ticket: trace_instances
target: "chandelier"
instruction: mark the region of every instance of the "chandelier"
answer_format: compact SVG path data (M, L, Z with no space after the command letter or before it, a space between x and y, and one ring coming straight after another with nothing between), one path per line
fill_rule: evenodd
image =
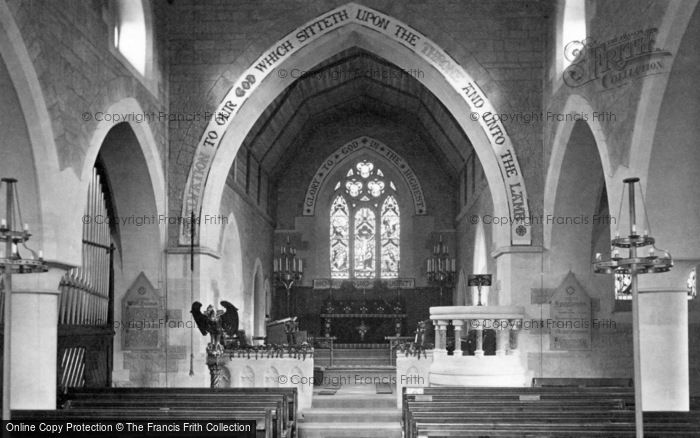
M295 282L300 281L303 275L303 263L302 259L296 257L296 249L291 245L289 236L288 235L286 245L280 247L280 255L273 260L273 270L276 282L285 287L286 293L286 304L287 316L291 316L290 311L290 299L291 289Z
M603 257L602 253L597 253L593 264L595 273L602 274L627 274L631 275L651 273L661 273L669 271L673 265L673 260L669 252L655 247L655 240L650 234L650 228L643 196L641 196L646 227L641 234L637 227L635 196L635 183L640 182L638 177L624 179L623 183L628 184L630 227L628 236L620 236L619 225L611 242L611 251L609 256ZM623 257L620 253L620 249L627 250L627 256ZM633 295L637 293L635 280L633 284ZM621 201L620 212L624 201L624 192ZM643 248L648 248L644 254Z
M640 188L640 197L642 201L644 222L645 226L643 233L638 232L635 198L635 184L639 182L639 178L633 177L622 180L626 184L629 200L629 235L620 237L619 224L611 243L611 253L604 257L601 253L596 254L593 265L595 273L604 274L616 274L629 275L631 279L631 290L633 310L633 341L634 363L635 421L637 436L643 436L642 388L641 373L640 336L638 275L643 274L668 272L673 265L673 260L669 252L655 247L655 240L650 234L650 227L643 195ZM622 208L625 192L624 185L617 219L621 217ZM627 251L625 255L621 255L620 250Z
M16 184L17 180L13 178L2 178L0 184L6 184L6 217L0 220L0 241L5 241L4 252L0 257L0 266L2 266L5 274L17 273L22 274L28 273L45 272L48 270L42 256L42 251L36 252L27 246L26 242L30 239L31 235L28 224L24 223L23 227L20 229L23 223L19 201L19 197ZM29 254L30 258L25 258L21 255L20 246L24 248Z

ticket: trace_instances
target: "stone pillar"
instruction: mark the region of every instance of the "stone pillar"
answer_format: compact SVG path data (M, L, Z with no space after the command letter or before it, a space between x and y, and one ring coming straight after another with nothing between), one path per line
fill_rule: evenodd
M531 274L534 272L540 272L542 260L541 261L542 248L538 246L509 246L505 247L497 248L490 255L495 259L497 267L499 287L492 287L491 296L489 299L490 305L509 305L515 303L526 303L530 302L530 297L526 295L529 291L531 287L537 287L537 284L523 285L523 279L534 278Z
M228 386L225 381L224 370L225 364L230 360L224 354L223 349L219 350L213 349L208 346L207 349L207 365L210 371L210 388L220 388Z
M476 341L475 356L484 356L483 343L483 329L485 321L483 320L472 320L472 326L476 332Z
M452 323L454 327L455 347L454 352L454 356L462 356L461 343L462 328L464 323L463 320L453 320Z
M446 346L446 331L449 321L445 320L434 320L435 330L435 353L445 354L447 353Z
M509 348L509 338L510 328L509 321L505 319L500 319L496 327L496 356L505 356L506 352Z
M516 356L520 354L518 347L518 338L519 332L522 327L522 320L509 320L510 329L509 332L509 349L508 354Z
M642 393L642 405L644 411L689 411L689 361L688 338L688 306L687 293L683 290L677 291L645 291L639 294L640 353L641 359Z
M10 371L10 409L42 409L49 410L56 409L57 365L57 329L60 292L59 287L61 277L65 274L65 269L53 268L45 273L12 275Z

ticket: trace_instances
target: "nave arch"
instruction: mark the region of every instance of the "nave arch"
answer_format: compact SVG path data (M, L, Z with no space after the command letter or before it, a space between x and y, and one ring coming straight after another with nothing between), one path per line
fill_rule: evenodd
M485 171L493 198L494 214L503 217L511 217L528 213L527 194L523 177L517 161L516 152L500 121L489 123L489 114L497 112L482 90L486 84L491 89L497 86L491 83L478 85L460 66L432 42L421 35L421 42L425 44L421 52L411 44L397 40L391 33L373 28L371 24L354 18L358 10L368 10L419 35L417 31L393 18L354 3L350 3L316 19L346 12L349 19L328 32L317 35L275 65L275 69L296 69L307 71L326 59L352 47L358 47L383 58L407 71L419 70L425 73L419 80L443 102L470 138ZM227 175L240 146L252 126L269 104L291 83L294 79L261 76L251 67L220 103L218 112L230 114L226 118L212 120L198 146L183 195L182 216L189 216L193 210L204 216L218 213ZM506 247L512 244L531 244L530 227L516 224L495 235L497 246ZM198 241L200 246L212 248L217 247L218 225L207 225L199 229ZM183 226L180 230L180 245L190 242L189 231ZM431 62L427 53L441 57L439 62ZM277 45L264 53L255 65L277 47ZM290 40L296 32L292 32L285 39ZM481 78L487 76L480 71ZM226 129L233 125L237 129Z

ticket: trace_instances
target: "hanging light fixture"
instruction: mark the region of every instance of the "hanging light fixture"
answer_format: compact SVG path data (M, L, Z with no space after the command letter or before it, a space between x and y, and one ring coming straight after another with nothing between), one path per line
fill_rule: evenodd
M638 437L643 436L642 390L641 373L639 305L637 275L642 274L668 272L673 265L673 260L669 252L655 247L655 240L650 234L651 229L643 196L640 188L640 197L642 201L645 227L643 233L639 233L636 213L635 196L635 184L639 182L639 178L633 177L622 180L626 184L629 198L629 234L624 237L620 235L619 225L625 194L624 185L618 215L618 227L611 242L611 251L609 256L603 257L601 253L596 254L593 264L594 272L600 274L609 274L628 275L632 278L630 287L633 306L633 341L634 363L635 414L636 433ZM620 249L627 250L626 256L621 255Z
M18 190L16 185L17 180L13 178L1 178L0 183L0 194L2 184L6 185L6 202L5 217L0 219L0 238L5 244L0 246L0 266L4 275L3 314L4 331L3 366L3 420L10 420L10 386L11 336L11 313L12 283L11 278L12 274L24 274L45 272L49 270L43 259L41 251L37 253L26 245L31 236L28 225L22 221ZM20 246L26 250L21 252Z
M303 263L302 259L296 257L296 251L295 247L291 245L289 236L288 235L286 245L280 248L280 256L273 260L273 270L276 281L285 287L286 293L286 298L287 316L291 316L290 309L290 301L291 289L295 282L300 281L303 275Z
M42 251L37 252L28 247L26 243L31 237L28 224L23 222L21 212L18 193L16 184L17 180L13 178L2 178L0 184L6 184L6 217L0 220L0 240L5 242L4 251L0 252L0 264L3 268L5 273L29 273L44 272L48 270L42 256ZM27 251L23 257L21 247Z
M619 226L620 222L618 219L618 228L611 242L611 251L609 257L603 257L602 253L597 253L593 264L595 273L602 274L626 274L635 276L637 274L668 272L673 265L673 259L668 251L655 247L655 240L650 234L650 226L643 196L640 191L644 213L645 227L643 233L640 233L637 224L635 198L635 183L639 182L639 178L633 177L622 181L628 185L630 225L629 236L620 236ZM619 249L628 250L628 257L622 257ZM625 194L624 189L620 205L621 212ZM645 254L641 248L648 248ZM617 217L620 218L620 212Z

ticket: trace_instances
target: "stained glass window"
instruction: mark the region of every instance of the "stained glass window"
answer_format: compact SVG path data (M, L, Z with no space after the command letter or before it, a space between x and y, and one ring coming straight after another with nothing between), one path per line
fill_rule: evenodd
M345 200L342 196L337 196L334 201L331 207L330 222L331 278L348 278L349 272L349 223L348 206Z
M400 226L400 216L398 204L393 196L388 196L385 200L382 206L381 217L381 278L394 278L398 277L398 270L400 257L399 248Z
M630 274L623 274L617 273L614 275L615 289L615 299L620 300L632 300L631 283L632 279Z
M400 214L396 191L396 187L374 163L367 160L362 160L355 163L335 185L335 196L330 213L330 261L332 278L397 278L399 274L400 256Z
M693 299L697 296L696 279L696 270L697 269L693 268L688 275L687 284L688 300Z
M357 278L375 278L375 235L376 225L374 212L368 208L360 208L356 213L354 219L354 276Z

